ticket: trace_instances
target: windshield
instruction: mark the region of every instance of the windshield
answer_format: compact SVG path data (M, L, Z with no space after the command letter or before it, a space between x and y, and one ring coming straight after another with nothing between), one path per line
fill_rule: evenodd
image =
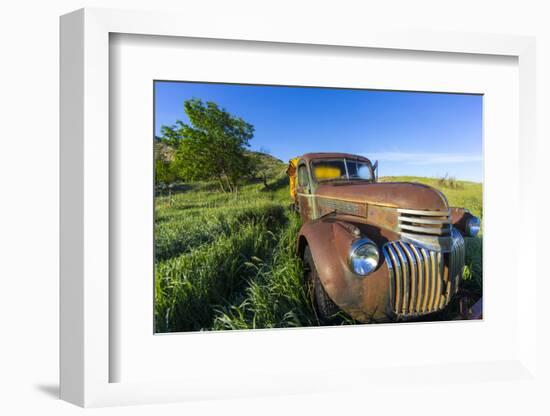
M352 179L372 181L373 179L371 168L366 161L341 158L343 159L321 159L312 161L312 167L313 177L319 182L334 180L354 180Z

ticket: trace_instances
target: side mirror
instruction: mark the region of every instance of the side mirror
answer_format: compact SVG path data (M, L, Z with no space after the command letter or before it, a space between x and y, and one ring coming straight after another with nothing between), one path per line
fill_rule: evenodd
M378 160L376 160L373 166L373 170L374 176L375 181L378 181Z

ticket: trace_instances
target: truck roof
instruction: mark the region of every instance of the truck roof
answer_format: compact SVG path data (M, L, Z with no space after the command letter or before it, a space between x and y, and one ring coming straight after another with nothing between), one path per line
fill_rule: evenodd
M300 159L304 159L308 162L315 159L325 159L338 158L361 159L370 162L368 158L359 155L346 153L330 152L317 152L315 153L307 153L301 156L300 155Z

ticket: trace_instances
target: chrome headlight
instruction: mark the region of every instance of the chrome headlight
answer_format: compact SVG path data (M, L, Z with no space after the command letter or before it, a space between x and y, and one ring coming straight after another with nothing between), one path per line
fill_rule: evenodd
M375 270L379 261L379 252L378 248L374 242L366 238L362 238L353 242L350 249L349 258L349 268L356 274L362 276L367 276Z
M466 227L466 234L471 237L474 237L479 233L480 229L480 222L479 218L472 216L467 220Z

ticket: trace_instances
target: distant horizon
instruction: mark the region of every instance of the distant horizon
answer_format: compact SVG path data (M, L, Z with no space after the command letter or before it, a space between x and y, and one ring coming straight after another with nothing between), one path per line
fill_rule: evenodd
M439 178L446 176L479 183L483 181L482 138L482 95L465 94L367 90L314 87L297 87L161 81L155 81L155 135L159 136L162 125L173 125L178 120L190 123L183 109L184 101L193 98L214 102L230 113L254 125L255 131L249 150L265 152L285 162L304 153L333 151L360 154L374 161L379 160L379 176L417 176Z

